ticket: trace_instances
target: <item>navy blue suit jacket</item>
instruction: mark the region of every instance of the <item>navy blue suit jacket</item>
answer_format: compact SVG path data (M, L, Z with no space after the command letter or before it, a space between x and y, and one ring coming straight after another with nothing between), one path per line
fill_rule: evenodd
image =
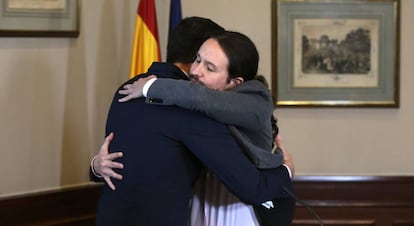
M291 189L291 181L284 165L276 169L258 170L243 153L226 126L215 121L198 112L194 112L173 106L162 106L145 104L145 98L135 99L125 103L118 103L120 96L116 92L108 115L106 133L114 132L115 135L110 147L110 151L122 151L125 155L119 160L126 167L120 172L123 176L123 180L114 182L117 190L113 191L105 184L98 206L97 225L110 225L183 226L188 224L189 212L189 203L192 197L192 187L200 173L203 166L218 176L228 189L244 202L251 204L259 204L265 201L277 198L284 198L288 195L283 191L282 186ZM147 74L156 74L160 77L179 78L186 78L181 70L174 65L162 63L154 63ZM134 82L137 78L128 81Z

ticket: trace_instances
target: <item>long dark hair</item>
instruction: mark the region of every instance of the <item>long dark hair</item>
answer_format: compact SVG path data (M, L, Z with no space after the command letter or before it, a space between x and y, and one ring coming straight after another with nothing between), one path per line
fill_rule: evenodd
M272 129L273 141L278 134L279 132L279 129L277 123L277 119L272 113L271 117L271 121ZM254 78L257 80L261 82L267 87L269 87L269 85L266 79L263 75L258 75ZM272 97L273 103L275 109L275 101L274 97Z
M211 37L217 41L227 57L229 62L228 66L229 80L236 77L242 77L245 81L254 79L257 74L259 58L259 54L255 45L247 36L241 33L232 31L224 31L226 32L221 32L211 36Z

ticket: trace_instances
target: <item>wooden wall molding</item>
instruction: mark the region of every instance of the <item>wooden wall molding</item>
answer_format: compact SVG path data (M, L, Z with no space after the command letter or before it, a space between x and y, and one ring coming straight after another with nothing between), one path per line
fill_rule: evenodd
M295 195L312 207L322 219L325 226L414 226L414 177L408 176L297 176L293 181ZM46 226L65 226L69 225L82 226L95 226L96 208L102 185L94 184L81 186L16 196L4 197L0 199L1 218L0 225L11 226L19 225ZM319 225L315 218L302 206L297 205L293 226L314 226Z
M297 196L313 208L322 219L325 226L335 225L364 226L370 225L374 226L407 226L409 225L414 226L414 177L408 176L299 176L294 179L294 191ZM294 222L294 226L320 225L315 219L304 207L297 205Z
M95 184L79 186L69 188L57 189L49 191L0 198L0 211L1 209L0 225L9 226L57 226L91 226L95 225L96 211L97 202L103 185Z

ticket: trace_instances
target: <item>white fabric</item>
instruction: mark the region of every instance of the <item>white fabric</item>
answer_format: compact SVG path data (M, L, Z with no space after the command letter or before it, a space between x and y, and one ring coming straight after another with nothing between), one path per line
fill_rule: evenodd
M158 78L152 78L150 79L144 84L143 88L142 93L144 97L147 97L147 94L149 89L152 85L157 79Z
M98 156L99 155L95 155L92 159L90 165L91 170L94 175L98 178L102 178L102 176L95 172L94 166L94 162L95 160Z
M202 187L203 181L197 184L194 197L193 197L191 213L191 226L259 226L252 206L243 203L226 189L226 187L214 176L209 174L206 179L205 188ZM202 207L204 202L204 212ZM205 200L202 201L204 195ZM204 223L203 220L203 215L204 217Z
M284 164L282 165L285 166L289 174L289 176L292 180L293 176L292 172L288 165Z

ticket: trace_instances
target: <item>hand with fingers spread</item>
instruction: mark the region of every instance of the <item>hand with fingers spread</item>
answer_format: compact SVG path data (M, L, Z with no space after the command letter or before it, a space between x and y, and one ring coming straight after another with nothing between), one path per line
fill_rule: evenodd
M139 79L131 84L127 84L122 88L124 89L119 90L119 94L121 94L126 95L126 96L118 100L120 102L125 102L134 98L138 98L143 97L143 88L147 81L157 77L154 75L150 75L150 76L142 78Z
M291 154L285 150L282 143L282 139L280 135L278 134L275 138L275 145L281 149L284 159L283 163L288 166L291 171L293 178L295 171L293 161Z
M114 171L114 169L122 169L124 168L123 164L117 162L113 160L115 160L122 157L124 153L120 152L109 153L109 145L115 135L111 132L106 138L98 154L94 158L92 165L94 172L102 177L111 189L115 191L115 187L110 178L114 178L122 181L122 175Z

